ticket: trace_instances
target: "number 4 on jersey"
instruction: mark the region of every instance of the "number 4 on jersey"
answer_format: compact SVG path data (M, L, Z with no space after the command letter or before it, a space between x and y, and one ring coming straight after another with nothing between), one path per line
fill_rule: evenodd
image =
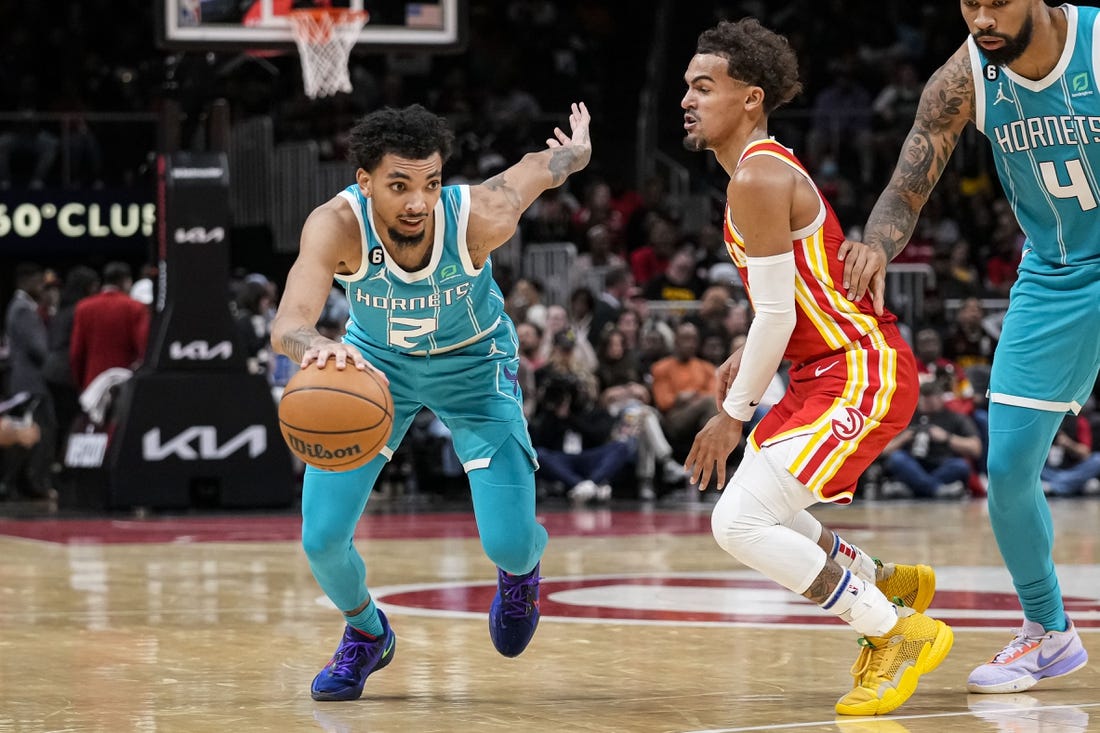
M1074 198L1078 200L1082 210L1087 211L1097 207L1096 198L1090 186L1081 163L1080 159L1070 159L1065 162L1066 171L1069 179L1069 185L1061 185L1054 162L1048 161L1040 162L1039 167L1044 185L1049 193L1057 198L1067 199Z

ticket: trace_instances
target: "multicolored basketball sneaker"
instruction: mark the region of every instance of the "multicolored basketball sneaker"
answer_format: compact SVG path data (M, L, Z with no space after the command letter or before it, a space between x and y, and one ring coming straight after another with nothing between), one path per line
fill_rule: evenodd
M974 693L1009 693L1027 690L1043 679L1062 676L1078 670L1087 663L1088 656L1072 623L1067 618L1067 629L1061 632L1045 630L1041 624L1025 620L1022 628L1017 631L1014 639L989 662L978 667L970 674L967 685L968 691Z
M388 665L394 657L396 638L384 614L378 610L384 633L377 637L371 637L350 626L346 626L342 639L333 657L314 679L311 688L312 699L319 701L340 701L357 699L361 696L366 679L372 673Z
M891 712L908 700L915 691L920 677L938 667L946 657L953 644L953 633L946 624L921 613L900 608L898 623L884 637L861 637L859 641L863 649L852 671L855 683L853 689L836 703L835 712L844 715L879 715Z
M919 612L924 612L930 605L935 594L936 586L935 574L932 568L926 565L906 565L891 563L884 564L875 558L876 570L876 586L887 598L900 605L912 608Z
M526 575L511 575L498 567L498 590L493 600L489 614L489 632L495 648L505 657L515 657L524 651L534 634L539 621L539 563Z

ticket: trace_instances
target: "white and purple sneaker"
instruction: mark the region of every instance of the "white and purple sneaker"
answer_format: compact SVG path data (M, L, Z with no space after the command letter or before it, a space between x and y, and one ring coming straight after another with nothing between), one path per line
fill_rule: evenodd
M989 662L978 667L970 674L967 685L968 691L974 693L1012 693L1027 690L1043 679L1063 676L1078 670L1086 664L1088 656L1071 621L1064 632L1047 631L1039 624L1025 619L1022 629L1017 630L1016 637Z

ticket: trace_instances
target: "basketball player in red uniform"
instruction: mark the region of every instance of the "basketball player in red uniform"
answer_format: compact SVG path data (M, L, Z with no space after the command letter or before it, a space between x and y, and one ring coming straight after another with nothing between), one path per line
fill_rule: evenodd
M852 671L856 684L835 706L840 714L875 715L893 711L914 693L919 677L940 665L953 644L951 628L924 614L934 592L934 573L926 566L883 566L818 522L806 509L817 502L850 502L859 476L891 439L908 425L918 398L918 380L914 356L898 332L893 314L875 315L870 297L851 303L839 289L843 268L837 253L845 236L834 213L794 154L767 136L768 115L800 92L796 57L785 39L750 19L722 23L702 33L685 75L685 147L694 151L710 150L730 176L724 226L726 246L744 281L756 312L744 346L719 367L717 396L721 409L698 434L685 464L699 486L707 486L713 474L725 489L712 514L714 538L730 555L844 620L860 634L861 654ZM791 361L789 389L749 436L744 458L726 485L726 462L782 359Z

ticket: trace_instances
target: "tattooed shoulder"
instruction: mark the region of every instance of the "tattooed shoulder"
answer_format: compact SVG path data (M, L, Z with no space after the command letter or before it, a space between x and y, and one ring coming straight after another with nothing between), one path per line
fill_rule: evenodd
M933 131L953 128L958 129L962 124L973 119L974 82L968 50L964 44L943 66L934 73L927 83L918 114L918 120Z

